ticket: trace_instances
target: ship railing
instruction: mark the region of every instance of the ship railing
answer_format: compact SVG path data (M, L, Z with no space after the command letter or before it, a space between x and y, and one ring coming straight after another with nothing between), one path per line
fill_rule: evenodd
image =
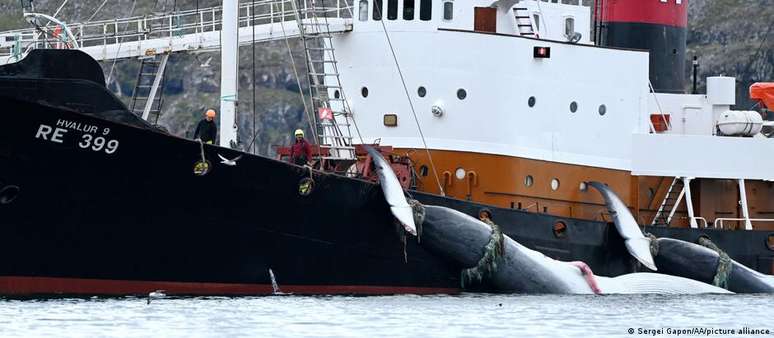
M567 5L584 6L583 1L584 0L568 0L570 1L567 1L557 2L562 5ZM548 0L535 0L537 1L551 3L557 3L556 1Z
M141 16L95 21L84 23L67 23L67 28L72 32L80 48L110 45L156 39L168 39L170 47L174 38L199 34L217 32L221 29L222 19L222 6L211 7ZM242 3L239 7L239 28L290 22L295 22L296 18L291 0L257 0L253 2ZM60 46L63 41L59 37L45 36L33 28L0 32L0 56L24 54L34 48L50 48ZM352 7L349 0L302 0L298 8L301 20L311 20L316 17L324 17L332 19L352 19ZM316 1L317 5L313 6L311 1Z
M774 222L774 219L768 219L752 218L748 219L744 218L730 218L725 217L721 218L716 218L713 225L715 229L725 229L724 222L744 222L748 220L751 222Z
M708 222L704 217L697 216L691 218L696 221L697 224L699 224L698 228L708 228Z

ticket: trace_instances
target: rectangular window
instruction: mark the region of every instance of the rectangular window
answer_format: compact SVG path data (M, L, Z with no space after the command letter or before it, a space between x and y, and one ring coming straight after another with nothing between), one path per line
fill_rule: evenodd
M414 20L414 11L415 1L413 0L404 0L403 15L403 19L406 20Z
M359 5L359 20L362 21L367 21L368 19L368 0L360 0Z
M382 11L383 9L382 4L382 0L374 0L373 5L373 20L374 20L378 21L382 19Z
M570 37L572 37L575 33L574 25L575 21L573 17L569 17L565 19L565 36L569 38Z
M474 31L492 32L496 32L496 21L497 9L489 7L475 7L474 12Z
M390 20L396 20L398 16L398 0L388 0L388 13L387 18Z
M444 20L452 20L453 18L453 2L451 1L446 1L445 0L443 9L444 11Z
M427 21L428 21L432 19L432 0L420 0L420 20Z
M541 31L540 30L540 16L539 14L535 14L533 15L534 21L534 25L537 32Z

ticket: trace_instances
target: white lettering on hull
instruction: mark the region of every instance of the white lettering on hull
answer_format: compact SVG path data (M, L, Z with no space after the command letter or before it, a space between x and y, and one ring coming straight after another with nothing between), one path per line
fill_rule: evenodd
M119 146L119 141L114 139L107 139L106 137L110 132L110 128L102 128L102 136L92 136L97 134L100 129L98 126L85 124L77 122L60 119L56 122L56 128L43 124L40 125L35 136L36 139L40 139L56 143L63 144L68 129L81 132L80 141L76 143L80 149L87 149L96 152L104 152L108 154L112 154L116 152Z
M95 134L98 132L99 128L93 125L84 124L77 122L67 120L59 119L56 124L58 127L62 127L86 133L90 133ZM110 130L106 128L106 130Z

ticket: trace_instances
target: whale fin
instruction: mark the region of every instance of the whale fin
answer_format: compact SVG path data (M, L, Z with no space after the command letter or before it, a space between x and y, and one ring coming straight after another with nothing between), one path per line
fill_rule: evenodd
M391 167L378 151L372 147L366 145L365 148L371 157L377 172L382 190L386 200L390 206L391 214L404 226L405 230L415 236L417 235L416 227L413 216L413 210L406 199L403 189Z
M604 199L609 212L612 216L617 230L624 239L626 247L630 254L650 270L658 271L650 250L650 239L644 236L637 223L624 202L607 186L598 182L589 182L589 184L600 192Z

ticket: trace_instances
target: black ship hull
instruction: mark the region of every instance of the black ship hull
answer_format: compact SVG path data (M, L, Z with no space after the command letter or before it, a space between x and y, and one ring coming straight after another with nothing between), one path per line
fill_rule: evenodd
M118 100L92 81L24 80L0 74L0 101L4 108L0 133L0 239L0 295L59 294L143 294L160 289L172 294L270 294L273 274L281 292L301 294L342 294L455 293L460 291L460 266L430 254L412 237L405 238L402 229L396 225L379 186L372 182L319 172L264 157L243 154L233 150L199 143L165 134L131 119L116 119L114 115L131 114L124 110L99 117L95 112L106 112ZM505 232L525 245L557 259L585 261L600 275L617 275L638 269L614 228L609 223L557 218L549 215L488 207ZM752 231L740 232L662 228L647 228L656 235L694 241L704 232L738 261L765 273L771 273L772 252L765 247L767 233ZM450 207L475 216L485 205L414 192L413 196L423 203ZM204 176L194 175L194 165L204 155L212 169ZM315 183L309 195L300 194L299 183L310 176ZM219 155L229 159L243 155L234 167L220 162ZM64 95L79 96L92 107L75 104ZM553 229L558 220L567 226L560 236ZM63 87L72 93L57 92Z

